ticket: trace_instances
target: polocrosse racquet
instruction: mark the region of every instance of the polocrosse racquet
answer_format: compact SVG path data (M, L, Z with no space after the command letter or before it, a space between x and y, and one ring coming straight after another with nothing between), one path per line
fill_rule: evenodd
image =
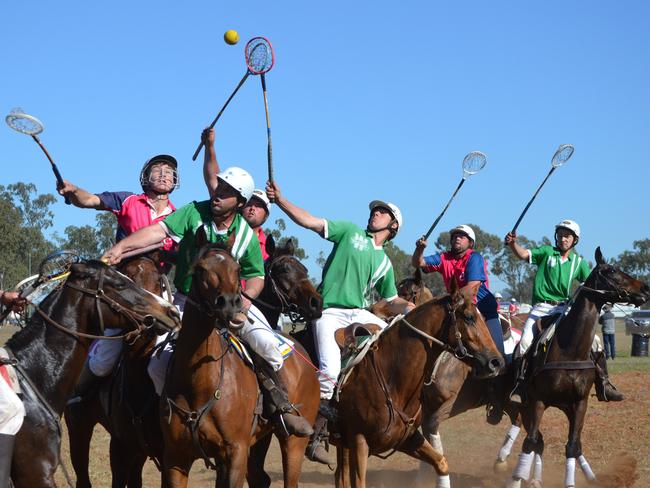
M214 127L226 108L244 83L249 75L262 75L269 71L273 66L274 62L274 56L272 47L268 41L261 37L255 37L248 42L245 47L245 58L247 67L247 71L210 125L209 129ZM193 155L192 160L195 161L203 146L202 140Z
M453 194L440 214L435 220L427 232L424 236L424 240L428 238L435 228L449 207L452 201L459 191L468 177L477 173L483 169L487 163L487 159L485 154L479 151L474 151L467 154L463 160L462 165L463 175L458 185Z
M27 114L20 108L15 108L5 119L7 124L14 130L32 137L45 154L51 164L51 166L59 186L63 186L64 183L60 173L55 163L47 150L40 140L37 135L43 131L44 127L42 123L37 118ZM65 199L65 203L69 205L71 203L66 195Z
M561 144L554 154L552 160L552 167L526 206L516 222L511 232L513 234L515 234L518 227L528 210L540 191L555 169L566 163L571 157L574 151L574 146L567 144Z

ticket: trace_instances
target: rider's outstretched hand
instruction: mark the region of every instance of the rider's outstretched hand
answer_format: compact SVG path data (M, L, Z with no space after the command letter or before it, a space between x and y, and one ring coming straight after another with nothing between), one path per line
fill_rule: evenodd
M117 264L121 261L122 257L122 252L115 246L110 249L102 256L101 260L109 265L113 265Z
M208 127L202 131L201 138L202 143L207 147L210 147L214 145L215 139L215 132L214 128L212 128Z
M272 181L267 181L266 188L266 192L267 196L271 202L277 202L281 197L281 193L279 187L275 181L271 182Z
M508 245L514 244L516 242L516 238L517 236L516 232L508 232L505 237L504 240L505 244Z
M10 307L12 311L19 312L23 310L25 306L26 302L25 298L20 296L19 292L15 291L8 291L6 292L1 292L0 297L0 301L5 307Z
M423 249L427 247L428 243L424 236L422 236L416 241L415 245L416 249Z

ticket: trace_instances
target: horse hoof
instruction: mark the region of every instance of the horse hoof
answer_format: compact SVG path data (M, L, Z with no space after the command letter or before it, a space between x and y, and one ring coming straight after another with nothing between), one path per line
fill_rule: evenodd
M506 480L504 487L507 488L521 488L521 479L515 479L511 477L510 478Z
M501 474L507 472L508 467L507 462L507 460L503 460L497 459L494 463L493 467L493 471L498 474Z
M542 488L542 484L541 480L534 479L528 484L528 488Z

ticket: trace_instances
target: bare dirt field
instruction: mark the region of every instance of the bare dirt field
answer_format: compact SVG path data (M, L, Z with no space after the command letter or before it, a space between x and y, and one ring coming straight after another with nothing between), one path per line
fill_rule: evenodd
M613 381L626 396L626 400L620 403L602 403L591 397L582 439L584 452L596 474L605 480L616 479L601 475L612 474L613 467L630 459L635 460L638 479L633 486L641 488L650 487L650 358L629 358L631 340L621 332L617 334L618 358L609 365ZM494 488L503 486L506 474L493 474L492 464L507 430L506 420L494 428L484 422L484 410L476 410L444 423L441 429L446 454L450 465L453 488ZM542 427L546 442L544 475L545 487L563 486L564 466L564 448L567 432L567 422L562 413L552 409L545 414ZM372 457L369 464L369 486L379 488L416 486L419 462L400 454L396 454L387 460ZM96 427L91 456L91 477L95 487L111 487L108 453L108 434L100 427ZM334 485L333 474L325 467L305 460L300 486L312 488ZM191 473L190 487L214 487L214 473L205 469L201 460L197 461ZM282 487L282 469L278 448L274 442L266 467L275 487ZM159 486L160 477L153 463L148 462L145 469L145 487ZM523 435L519 436L509 463L512 468L521 447ZM62 448L64 463L73 476L68 454L67 439ZM587 483L581 473L576 472L577 487L586 487ZM13 332L9 327L0 332L0 344ZM604 485L620 487L633 485L615 481ZM60 486L67 486L60 469L57 478ZM428 482L419 486L436 486L432 477Z

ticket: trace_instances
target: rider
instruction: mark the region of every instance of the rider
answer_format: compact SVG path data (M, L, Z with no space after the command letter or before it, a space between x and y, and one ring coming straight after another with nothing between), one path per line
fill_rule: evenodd
M247 295L255 299L262 289L264 281L264 268L258 240L250 227L242 217L240 211L252 195L254 183L250 174L241 168L230 167L219 173L211 193L211 199L199 202L194 201L182 207L159 223L145 227L119 242L105 254L111 264L120 261L122 254L130 250L145 247L168 237L179 243L179 254L176 267L175 283L177 290L173 301L182 312L192 283L192 262L199 252L195 237L202 228L209 242L226 242L232 233L236 236L232 252L235 259L239 262L242 277L247 280ZM304 418L290 413L296 409L289 402L286 390L287 377L283 367L283 358L273 332L261 313L246 297L242 297L243 309L248 316L244 325L237 333L267 364L265 370L257 370L262 388L266 390L265 397L273 403L275 411L279 412L289 433L301 436L310 436L314 431ZM154 355L150 361L148 370L158 394L162 392L168 362L171 357L171 349L165 348L160 355Z
M497 302L497 311L500 311L501 303L501 302L503 298L502 294L499 292L498 292L494 294L495 299Z
M512 297L510 301L510 303L508 307L508 311L511 316L516 315L518 312L518 306L516 298Z
M412 265L426 273L437 272L441 274L448 293L455 279L464 294L470 296L483 316L496 346L501 354L505 358L503 333L498 314L498 305L495 297L488 289L489 285L487 269L487 264L483 257L473 249L476 242L475 231L468 225L459 225L450 230L450 250L424 257L423 253L428 243L423 236L416 243L416 248L412 258ZM498 392L492 391L488 409L488 422L497 424L501 419L503 411L501 396Z
M519 404L522 400L523 386L525 382L526 362L524 354L532 342L534 335L534 323L543 317L562 314L572 294L571 289L574 280L581 283L586 280L590 272L587 262L573 250L580 238L580 226L575 222L569 219L560 221L555 227L555 246L546 245L528 250L516 243L516 233L509 232L504 240L516 256L538 266L533 285L533 307L525 324L520 344L520 356L515 387L511 395L511 401ZM602 351L593 351L597 361L596 373L596 390L599 401L621 401L624 397L615 388L608 379L606 363Z
M12 459L15 439L15 436L20 429L22 425L25 414L25 410L22 402L10 385L7 378L4 373L4 368L0 359L0 487L8 487L10 479ZM25 299L20 297L18 292L7 292L0 290L0 302L3 306L11 308L14 311L22 311L25 305Z
M265 192L260 189L254 189L251 197L241 210L241 214L248 223L257 236L260 244L263 259L265 263L269 256L266 247L267 237L263 231L262 227L268 218L270 213L270 202ZM204 164L203 168L204 180L209 191L216 186L216 178L220 171L214 146L215 138L215 132L213 128L206 128L203 132L201 138L205 148L204 157Z
M334 244L323 270L323 278L319 290L323 299L322 317L316 320L313 330L320 363L319 374L321 405L324 411L330 408L329 401L332 397L341 366L340 351L334 336L335 331L356 322L376 324L383 328L387 326L385 322L364 308L369 305L369 296L373 289L386 301L389 309L394 314L407 313L416 306L397 295L392 264L383 248L397 233L403 221L399 208L391 203L375 200L369 204L370 214L366 229L345 221L334 221L316 217L290 202L282 195L277 184L268 182L266 188L269 199L274 202L297 224L314 231ZM326 424L325 417L319 416L315 428L317 434L308 448L308 458L327 464L331 463L319 441Z
M117 218L118 226L116 236L116 242L148 225L161 221L176 209L168 197L180 184L177 159L169 155L161 154L147 160L140 171L140 182L143 192L139 194L124 191L93 194L67 181L57 189L61 195L68 197L72 204L80 208L91 208L96 210L112 212ZM75 389L76 399L79 400L93 391L101 379L110 375L121 354L123 344L121 341L97 340L91 347L88 358ZM160 241L164 250L171 250L175 245L171 238L165 238ZM116 335L120 333L120 329L106 329L105 335Z

